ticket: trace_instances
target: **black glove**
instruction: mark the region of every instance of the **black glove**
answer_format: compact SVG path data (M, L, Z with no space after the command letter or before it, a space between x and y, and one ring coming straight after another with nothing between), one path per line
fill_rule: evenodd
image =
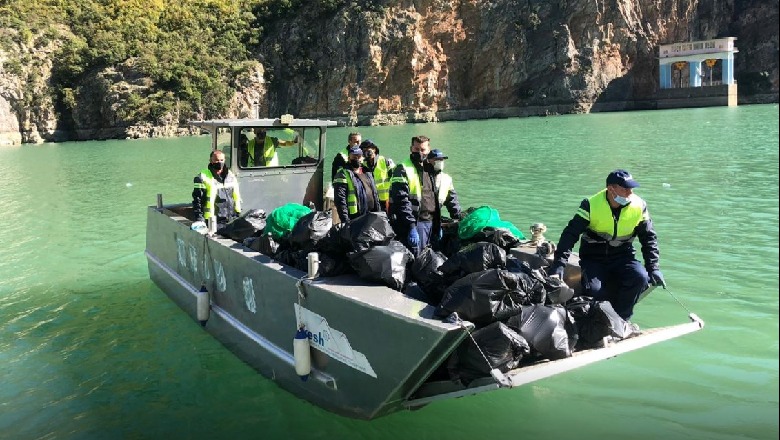
M552 265L546 268L546 273L547 271L548 276L552 277L553 276L557 276L562 280L563 278L565 266L559 264L553 263Z
M652 284L656 286L660 286L664 288L665 289L666 288L666 284L662 273L659 269L655 269L655 270L650 271L649 277Z

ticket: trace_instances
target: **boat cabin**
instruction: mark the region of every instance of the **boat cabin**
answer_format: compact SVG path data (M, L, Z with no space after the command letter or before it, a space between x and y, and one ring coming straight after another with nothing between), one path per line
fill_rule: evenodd
M237 177L241 192L243 210L261 209L267 212L288 203L297 203L308 206L312 205L319 210L323 209L323 174L327 127L336 126L336 121L296 119L291 115L284 115L275 119L231 119L189 122L194 126L210 133L212 138L212 148L222 150L231 169Z

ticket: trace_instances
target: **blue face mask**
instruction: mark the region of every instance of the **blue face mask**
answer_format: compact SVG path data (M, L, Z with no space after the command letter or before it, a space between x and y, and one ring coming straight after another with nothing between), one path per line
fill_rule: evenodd
M615 193L613 198L615 202L621 206L626 206L630 201L628 198L622 197L616 194Z

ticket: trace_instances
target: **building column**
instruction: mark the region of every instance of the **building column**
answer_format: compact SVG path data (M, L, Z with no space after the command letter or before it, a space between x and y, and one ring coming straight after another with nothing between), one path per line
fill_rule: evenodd
M670 62L665 64L659 64L659 72L660 88L665 89L672 88L672 75L671 66Z
M701 87L702 69L702 61L689 61L689 87Z
M722 83L730 85L734 83L734 53L730 53L724 58L722 58Z

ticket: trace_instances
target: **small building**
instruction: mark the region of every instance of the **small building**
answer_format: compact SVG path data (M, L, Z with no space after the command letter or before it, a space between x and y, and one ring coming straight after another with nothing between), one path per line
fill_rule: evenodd
M738 51L735 46L736 37L727 37L717 39L659 45L659 89L657 93L657 109L717 106L737 106L737 85L734 79L734 56Z

